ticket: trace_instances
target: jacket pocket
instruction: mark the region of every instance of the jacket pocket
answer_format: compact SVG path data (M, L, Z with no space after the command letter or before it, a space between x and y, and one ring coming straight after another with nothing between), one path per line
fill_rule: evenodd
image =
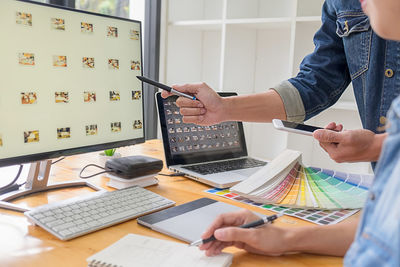
M369 64L372 32L369 19L362 11L345 11L337 14L337 19L336 23L337 27L336 32L338 36L342 38L351 77L352 81L368 70Z

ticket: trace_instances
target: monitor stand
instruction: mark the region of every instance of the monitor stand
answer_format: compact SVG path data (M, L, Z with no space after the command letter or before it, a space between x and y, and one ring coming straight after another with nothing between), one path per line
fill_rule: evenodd
M48 184L49 177L51 166L52 160L45 160L32 163L31 164L29 172L25 186L25 188L15 191L4 194L0 196L0 208L12 210L22 212L28 211L30 209L14 204L8 202L34 193L47 191L57 189L63 188L87 186L97 191L104 190L104 189L89 182L84 180L79 180Z

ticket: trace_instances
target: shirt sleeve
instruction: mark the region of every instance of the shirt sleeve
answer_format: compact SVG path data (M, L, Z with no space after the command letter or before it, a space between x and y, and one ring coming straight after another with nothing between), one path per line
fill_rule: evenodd
M328 0L323 4L322 17L322 25L313 38L315 50L304 58L300 66L300 70L296 77L283 82L274 88L281 97L284 103L288 120L300 121L308 119L318 114L332 105L338 100L351 81L342 39L336 33L336 12Z
M287 120L297 122L303 122L305 118L305 111L301 96L298 90L288 81L284 81L277 85L273 88L280 96L284 104L285 109L287 117Z

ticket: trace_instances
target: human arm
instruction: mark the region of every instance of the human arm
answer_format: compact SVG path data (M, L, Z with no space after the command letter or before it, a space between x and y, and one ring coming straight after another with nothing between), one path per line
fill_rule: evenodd
M337 162L373 162L378 160L382 147L382 145L388 134L376 134L371 131L363 129L351 130L339 132L342 130L342 126L331 123L323 130L318 130L313 133L314 138L320 142L320 146L328 153L331 158Z
M305 57L301 63L299 72L296 77L289 79L288 82L297 89L301 97L304 107L303 120L307 120L321 112L336 103L351 81L348 63L344 44L345 40L337 34L337 29L339 26L337 23L337 9L344 5L335 1L325 1L323 5L321 18L322 24L320 28L316 33L313 40L315 47L314 51ZM280 92L280 87L276 87L277 91Z
M177 90L193 94L202 102L203 106L199 106L199 103L179 98L177 102L183 116L183 121L204 124L210 124L228 120L263 122L269 122L274 118L300 122L317 114L335 103L350 82L350 77L342 40L336 33L336 13L329 4L324 4L322 19L323 24L320 30L315 35L314 40L316 47L314 51L304 59L300 67L300 71L296 77L277 85L271 90L250 96L242 96L230 98L225 101L215 101L210 98L216 98L215 93L205 84L192 84L173 87ZM212 106L216 103L226 102L228 105ZM169 96L168 92L162 92L163 97Z
M246 229L235 227L259 219L256 215L247 210L241 210L236 212L223 214L219 216L203 234L201 238L205 239L214 234L217 240L212 242L201 245L200 249L206 251L206 255L211 256L219 254L225 247L234 246L245 250L252 253L267 255L281 255L296 252L303 252L320 254L338 256L343 256L346 252L354 238L358 223L358 217L349 219L341 223L327 226L312 226L292 227L288 228L267 224L258 228Z
M225 121L239 121L270 122L273 118L286 119L286 115L284 105L278 93L272 89L265 92L256 94L230 97L221 97L205 83L196 84L174 85L174 89L194 95L199 101L195 101L181 97L177 99L176 103L180 108L180 112L183 116L183 122L188 123L194 123L202 125L210 125ZM171 94L165 91L161 93L163 97L167 97Z

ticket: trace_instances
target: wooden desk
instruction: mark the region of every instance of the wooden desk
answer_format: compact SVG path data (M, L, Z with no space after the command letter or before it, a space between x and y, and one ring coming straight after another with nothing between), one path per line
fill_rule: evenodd
M0 266L55 266L59 267L66 266L86 266L86 258L110 245L130 232L158 238L180 241L138 225L136 219L68 241L61 241L38 226L32 226L21 213L0 209ZM179 205L203 197L212 198L265 214L273 214L267 211L223 198L219 198L203 192L210 187L182 177L169 177L159 176L159 184L147 188L150 190L174 201ZM226 250L235 254L232 266L310 266L342 266L342 258L305 254L297 254L278 257L270 257L250 254L235 248L230 248ZM97 153L90 153L76 156L72 156L52 166L51 181L73 180L78 178L78 174L82 167L90 163L98 163ZM86 188L76 188L55 191L47 193L42 193L14 202L31 207L91 192L93 190ZM139 154L147 155L153 157L163 159L162 144L160 140L152 140L143 144L119 149L120 153L125 156ZM305 221L287 216L283 216L277 223L286 227L293 227L312 224ZM108 189L113 190L106 186L107 178L99 176L91 179L91 181ZM165 168L163 172L169 172Z

